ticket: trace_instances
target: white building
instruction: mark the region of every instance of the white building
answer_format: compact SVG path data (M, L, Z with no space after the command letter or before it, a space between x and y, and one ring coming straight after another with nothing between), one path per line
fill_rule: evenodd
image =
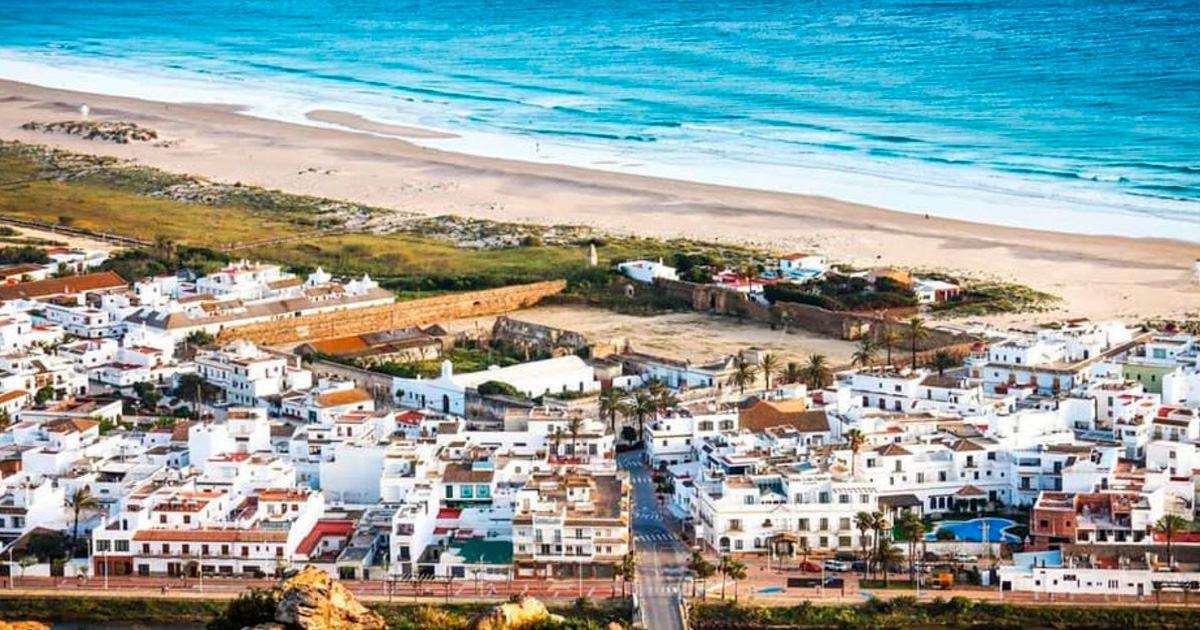
M571 355L499 368L494 366L486 370L464 374L455 374L451 361L443 361L440 377L433 379L421 379L395 378L396 401L405 407L431 409L461 416L466 414L466 395L468 390L477 390L479 386L491 381L508 384L530 398L563 393L587 393L599 391L600 385L595 376L594 369L577 356Z

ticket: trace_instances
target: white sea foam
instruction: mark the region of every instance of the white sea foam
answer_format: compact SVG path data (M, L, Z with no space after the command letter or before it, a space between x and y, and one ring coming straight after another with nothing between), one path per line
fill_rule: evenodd
M502 134L472 127L464 122L473 113L456 103L429 111L387 93L324 87L295 79L274 77L262 82L229 79L159 68L144 64L79 58L57 51L34 55L0 51L0 77L47 87L168 102L200 102L243 106L253 116L315 126L331 126L309 120L304 114L319 108L347 111L381 123L427 127L459 134L456 138L410 140L425 146L483 156L587 167L596 169L739 187L822 196L902 211L1001 225L1079 233L1174 238L1200 242L1200 223L1178 218L1196 216L1197 204L1166 199L1147 200L1144 206L1131 205L1125 195L1078 183L999 173L982 168L956 168L950 180L947 169L910 160L877 158L834 151L804 150L801 163L790 163L787 153L763 150L761 134L718 125L685 125L679 134L654 143L596 141L522 133ZM838 135L819 131L787 130L792 141L819 143L836 140ZM541 107L587 106L587 98L567 96L539 100Z

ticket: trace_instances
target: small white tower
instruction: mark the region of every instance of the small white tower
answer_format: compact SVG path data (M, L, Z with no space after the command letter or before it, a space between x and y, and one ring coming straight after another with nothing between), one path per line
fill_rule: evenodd
M1193 283L1200 284L1200 259L1196 259L1193 264Z
M589 245L588 260L590 266L595 268L598 264L598 254L594 243ZM1200 265L1200 261L1196 264Z
M79 111L80 115L83 120L87 120L89 118L90 110L89 106L85 103L80 105Z

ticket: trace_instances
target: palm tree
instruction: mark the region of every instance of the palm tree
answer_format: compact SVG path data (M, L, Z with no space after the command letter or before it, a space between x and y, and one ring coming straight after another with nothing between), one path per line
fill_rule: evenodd
M903 534L908 544L908 550L910 581L916 582L915 570L916 562L916 550L921 538L925 535L925 524L915 511L909 510L901 518L898 524L899 529Z
M1165 537L1167 544L1168 567L1173 565L1173 542L1177 534L1188 531L1189 527L1188 521L1181 516L1176 514L1168 514L1161 517L1154 525L1154 530Z
M753 384L757 377L757 367L739 355L735 361L734 370L729 377L727 384L733 387L737 387L740 395L744 396L746 387Z
M956 366L958 362L954 355L943 349L937 351L933 356L930 365L937 370L939 376L944 376L945 370Z
M664 388L656 394L656 404L658 410L669 410L679 405L680 401L670 389L664 387Z
M826 356L818 353L813 353L809 355L807 364L803 369L804 380L807 386L810 390L814 390L823 388L831 382L833 375Z
M173 264L177 251L176 244L168 237L164 235L159 235L155 237L153 245L153 251L157 254L159 258Z
M722 555L717 564L717 570L721 577L721 600L725 601L725 594L726 580L729 575L729 570L732 563L735 562L731 556L727 555Z
M856 466L858 453L860 452L866 441L866 436L861 430L854 428L846 432L845 437L848 446L852 454L852 477L856 477Z
M610 428L615 436L617 432L616 425L617 416L621 412L623 404L623 398L621 392L615 389L611 389L602 393L599 398L599 412L602 419L606 418L609 420Z
M780 369L780 363L778 357L772 353L764 353L760 359L759 366L763 375L765 383L765 389L770 390L772 376L777 374Z
M876 550L876 560L881 568L883 575L885 588L890 587L890 568L895 565L901 562L903 558L903 551L889 540L883 539Z
M635 418L638 424L638 441L644 439L644 426L646 419L657 414L658 408L658 399L650 394L643 392L639 392L635 397L633 402L629 408L631 413Z
M578 459L578 447L577 442L579 434L582 430L583 426L583 418L579 416L572 416L567 422L567 430L571 436L571 453L573 457Z
M91 492L90 487L84 486L75 489L68 498L68 503L73 511L73 524L71 548L72 550L72 558L77 547L79 533L79 523L81 514L95 510L100 506L100 502Z
M735 603L738 601L738 582L747 578L748 572L747 566L741 561L734 559L727 566L727 574L730 580L734 582Z
M799 383L805 380L805 374L804 369L798 362L788 362L779 375L780 383L789 384Z
M879 340L886 352L886 364L892 366L892 351L902 341L900 333L893 328L885 325L885 327L880 335Z
M868 368L874 363L878 350L878 346L875 340L869 336L862 336L856 350L851 358L852 364Z
M891 523L887 520L886 515L879 511L872 512L873 527L875 535L875 555L878 560L882 547L885 542L890 543L892 537L883 535L891 528ZM884 569L886 581L886 570L888 565L879 565Z
M868 579L871 562L868 548L869 537L867 533L874 530L874 515L870 512L862 511L855 514L854 519L855 527L860 531L860 545L864 564L863 573L863 579Z
M561 426L556 425L552 433L553 455L553 459L558 459L562 439L563 431Z
M916 367L917 363L917 351L919 344L929 338L929 331L925 326L925 319L918 317L913 317L906 324L903 335L910 345L911 353L911 367Z
M699 550L694 550L691 555L688 565L688 569L692 572L694 577L693 582L692 596L696 597L696 586L697 582L704 582L705 588L702 592L702 596L706 595L707 580L713 576L717 570L715 565L708 561Z

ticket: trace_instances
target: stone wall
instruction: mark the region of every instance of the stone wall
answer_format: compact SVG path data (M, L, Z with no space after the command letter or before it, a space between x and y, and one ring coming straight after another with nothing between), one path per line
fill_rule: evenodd
M313 374L315 379L334 379L353 382L355 386L364 389L372 394L377 405L391 405L393 398L393 377L383 373L371 371L328 361L317 360L308 365Z
M422 326L441 321L503 313L536 305L542 298L559 293L566 288L566 281L558 280L406 301L380 306L346 310L222 330L218 338L220 344L235 340L246 340L261 345L297 344L303 342L413 326Z
M748 319L776 326L787 326L834 338L854 340L869 332L887 328L904 329L905 321L870 314L832 311L811 305L781 302L769 307L750 300L745 294L725 288L681 281L657 279L656 288L673 297L690 302L694 310ZM930 330L928 339L918 347L920 351L967 343L971 341L963 336L938 330Z
M550 354L557 350L562 349L572 352L588 347L590 343L587 337L580 333L502 316L496 320L492 330L492 341L508 344L516 348L526 349L536 354Z

